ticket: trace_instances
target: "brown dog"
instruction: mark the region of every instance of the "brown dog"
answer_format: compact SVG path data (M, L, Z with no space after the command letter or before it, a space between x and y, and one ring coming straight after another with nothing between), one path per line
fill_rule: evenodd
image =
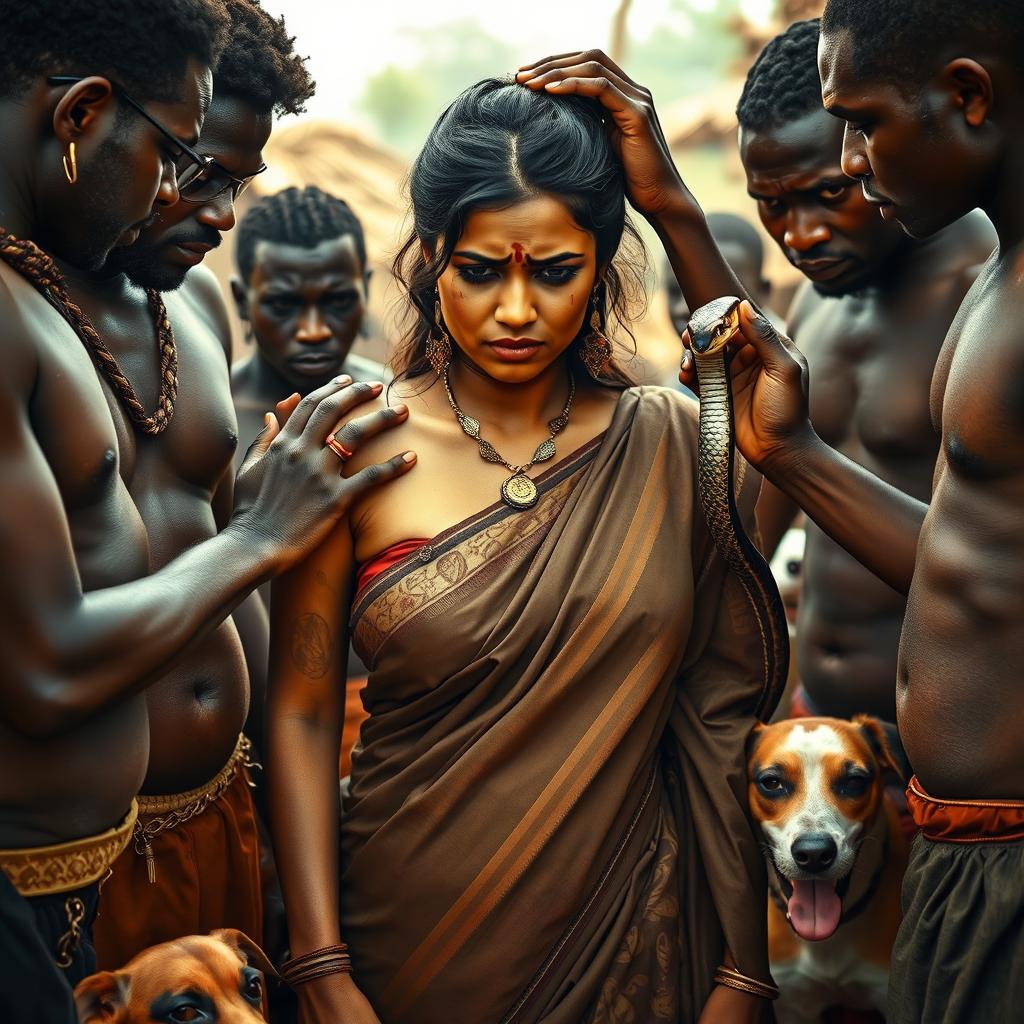
M908 852L897 808L886 793L886 769L903 776L879 721L860 715L852 721L830 718L800 718L757 727L752 735L748 763L748 797L752 815L760 825L769 866L770 893L768 926L770 967L780 990L776 1017L783 1024L817 1024L831 1007L884 1012L891 950L900 918L899 892Z
M145 1024L184 1021L247 1024L264 1020L264 974L277 975L264 953L252 940L236 929L220 929L207 936L190 936L148 948L116 972L100 972L82 980L74 991L81 1024Z

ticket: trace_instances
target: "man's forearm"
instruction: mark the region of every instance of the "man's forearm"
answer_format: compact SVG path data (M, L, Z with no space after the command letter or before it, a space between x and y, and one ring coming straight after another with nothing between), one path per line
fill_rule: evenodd
M113 702L137 692L161 676L189 645L218 626L247 595L275 571L268 545L238 528L231 528L194 547L148 577L107 589L86 593L52 632L60 638L50 666L49 697L42 693L40 712L50 729L68 728Z
M901 593L907 594L913 576L918 538L928 505L898 490L815 437L796 450L762 467L761 471L778 488L794 500L821 529L878 577Z
M734 295L740 298L748 298L747 294L719 250L707 226L706 220L699 205L684 185L680 184L677 196L666 210L649 221L660 239L690 310L694 310L723 295Z

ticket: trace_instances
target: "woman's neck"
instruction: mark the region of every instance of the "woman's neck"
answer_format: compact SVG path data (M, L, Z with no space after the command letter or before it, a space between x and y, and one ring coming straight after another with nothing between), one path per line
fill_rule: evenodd
M505 436L531 435L546 432L548 422L560 414L565 406L569 391L569 372L564 360L558 360L532 380L517 384L497 381L463 358L454 360L449 367L449 380L456 400L462 411L478 419L485 430Z

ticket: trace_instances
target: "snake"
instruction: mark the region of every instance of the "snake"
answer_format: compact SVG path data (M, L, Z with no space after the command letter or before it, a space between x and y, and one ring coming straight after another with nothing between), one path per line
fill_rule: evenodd
M774 711L786 685L789 661L789 634L783 603L768 563L746 533L735 503L734 485L735 429L727 345L739 332L739 298L724 295L692 312L688 326L699 389L699 409L697 465L698 496L713 540L728 569L737 576L752 607L762 641L763 663L763 684L756 711L758 718L765 722Z

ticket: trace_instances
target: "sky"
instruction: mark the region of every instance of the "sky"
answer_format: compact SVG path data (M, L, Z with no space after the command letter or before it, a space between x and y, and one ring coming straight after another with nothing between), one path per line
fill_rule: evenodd
M483 4L476 0L371 0L360 3L326 3L322 0L263 0L264 9L275 15L284 15L289 31L297 37L296 50L309 57L309 65L319 89L309 104L307 116L363 123L356 105L367 77L394 63L413 62L420 56L416 31L468 18L479 21L489 31L513 43L522 53L524 62L558 52L595 47L607 48L608 27L619 0L516 0L512 2ZM685 17L673 12L672 0L633 0L628 23L630 35L642 39L666 24L685 31ZM744 10L752 20L764 20L773 0L744 0ZM694 7L713 9L717 0L690 0Z

